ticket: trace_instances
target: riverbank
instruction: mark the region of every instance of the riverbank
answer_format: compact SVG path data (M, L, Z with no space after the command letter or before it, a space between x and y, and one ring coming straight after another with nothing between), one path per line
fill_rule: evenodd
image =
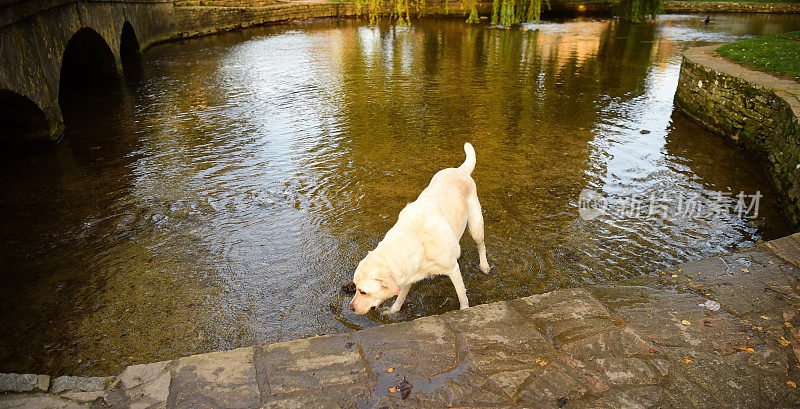
M14 393L0 397L0 407L195 407L441 407L445 406L630 407L757 407L787 407L800 405L800 345L800 233L736 252L682 264L668 271L620 282L552 292L354 332L192 356L169 361L131 366L113 378L61 378L0 376L0 388Z
M274 1L220 0L218 1L198 2L188 1L176 2L174 7L175 31L165 38L155 38L142 44L143 50L162 42L212 34L260 25L325 18L342 18L355 17L366 13L365 5L360 8L352 1L308 0L279 2ZM800 3L733 2L729 1L672 1L665 4L663 13L755 13L800 14ZM609 16L613 13L611 1L557 1L548 3L543 9L542 18L590 16ZM467 11L460 1L434 1L426 3L424 11L413 9L412 16L466 16ZM483 17L488 17L491 12L492 2L480 1L477 6L479 14Z
M800 83L789 79L754 70L726 59L715 53L719 45L689 49L685 52L674 102L686 114L715 132L728 138L757 155L767 163L770 177L775 186L788 217L795 228L800 227Z
M320 18L331 18L352 17L366 13L366 4L359 8L354 1L307 0L278 2L270 0L266 1L232 0L211 0L198 2L188 1L176 2L175 13L177 31L171 39L198 36L248 27L279 22ZM800 3L768 2L703 1L670 1L665 4L663 13L755 13L800 14ZM573 16L612 15L612 1L555 1L547 4L542 10L542 18ZM467 12L461 1L428 1L422 10L413 9L412 15L439 16L465 16ZM491 12L492 1L479 1L477 8L481 16L488 17Z
M665 4L664 12L676 14L685 13L764 13L787 14L796 14L800 13L800 3L774 2L759 2L713 1L670 1Z

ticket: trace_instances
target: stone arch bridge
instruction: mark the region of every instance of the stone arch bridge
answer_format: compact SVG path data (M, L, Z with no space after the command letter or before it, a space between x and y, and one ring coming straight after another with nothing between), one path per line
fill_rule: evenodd
M127 57L133 55L152 44L170 38L176 30L172 1L158 0L97 1L53 0L0 0L0 126L0 139L23 138L58 140L64 127L58 98L67 78L76 79L99 76L108 77L120 76Z
M267 5L260 7L176 7L171 0L0 0L0 143L30 140L57 141L63 133L64 124L59 100L65 89L74 86L90 86L103 77L119 77L128 61L136 61L133 57L153 44L171 39L206 34L259 24L297 19L336 17L354 14L354 7L348 2L321 2L313 0L297 0L279 3L275 0L262 0Z

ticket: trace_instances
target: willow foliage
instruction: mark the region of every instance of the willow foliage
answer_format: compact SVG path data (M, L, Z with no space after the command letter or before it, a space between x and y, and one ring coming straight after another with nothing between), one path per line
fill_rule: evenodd
M655 19L663 10L663 6L664 0L620 0L615 6L619 15L633 22L639 22L650 19Z
M538 22L541 16L543 1L549 8L549 0L493 0L492 6L491 23L495 25L510 26L522 23ZM663 9L664 0L612 0L618 15L633 22L639 22L656 17ZM412 5L417 9L419 18L425 14L425 0L388 0L391 5L389 15L402 24L410 24L410 9ZM362 12L362 6L366 5L370 23L374 23L378 20L386 0L355 0L358 14ZM467 23L477 23L480 19L477 11L479 0L461 0L461 6L468 14ZM445 13L449 13L449 0L443 0Z
M477 23L479 20L479 18L477 10L478 0L462 0L462 6L465 10L469 10L469 14L467 18L467 23ZM449 1L444 0L446 5Z
M515 24L533 22L538 22L541 16L542 6L542 0L493 0L491 23L497 25L510 26Z
M357 14L361 14L365 5L370 24L375 24L380 18L384 11L385 0L354 0L356 5L356 10ZM389 14L391 18L396 19L399 24L410 25L410 6L411 0L390 0L391 8ZM424 14L425 4L424 0L416 0L414 3L418 11L418 18Z

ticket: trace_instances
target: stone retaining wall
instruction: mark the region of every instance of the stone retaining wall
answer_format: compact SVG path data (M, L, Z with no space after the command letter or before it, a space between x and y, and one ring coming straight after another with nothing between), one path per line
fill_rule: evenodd
M263 7L178 7L174 8L175 24L175 31L172 38L182 38L226 31L239 28L292 20L302 20L351 16L355 15L355 5L351 2L296 3L282 4Z
M685 52L674 102L685 113L710 129L731 139L767 162L770 176L781 199L783 207L795 228L800 227L800 126L797 121L800 116L800 84L795 81L752 70L714 54L719 45L691 49Z
M182 0L173 2L174 5L179 7L188 6L203 6L226 7L260 7L277 4L278 0Z

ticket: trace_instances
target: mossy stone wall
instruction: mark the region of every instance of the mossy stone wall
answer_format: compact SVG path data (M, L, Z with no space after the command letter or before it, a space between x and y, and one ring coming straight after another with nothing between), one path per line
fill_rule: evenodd
M727 60L713 53L718 46L692 48L685 53L675 97L675 103L683 112L715 132L725 136L752 152L767 163L770 176L781 199L783 207L795 229L800 228L800 127L798 123L800 115L800 84L794 81L755 71Z

